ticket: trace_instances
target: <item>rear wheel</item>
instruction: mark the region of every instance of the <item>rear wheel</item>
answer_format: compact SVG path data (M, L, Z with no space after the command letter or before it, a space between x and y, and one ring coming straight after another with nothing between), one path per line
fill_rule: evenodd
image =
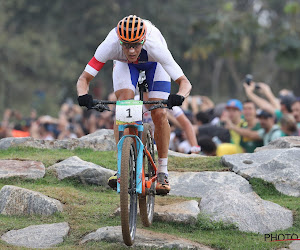
M146 195L139 194L139 204L141 220L143 225L148 227L152 224L154 212L155 194L155 182L153 182L150 188L151 189L146 189ZM144 128L142 137L142 141L144 145L148 150L154 162L154 145L151 126L148 124L144 124ZM145 179L146 181L152 178L155 174L154 170L144 151L143 158L143 164Z
M121 165L120 186L120 201L121 219L122 233L124 242L127 246L131 246L134 242L135 235L136 231L137 209L137 204L136 181L136 152L134 140L130 137L126 137L123 144L122 149Z

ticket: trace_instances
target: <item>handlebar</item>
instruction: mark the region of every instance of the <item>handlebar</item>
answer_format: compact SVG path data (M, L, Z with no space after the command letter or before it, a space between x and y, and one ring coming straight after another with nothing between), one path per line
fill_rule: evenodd
M93 102L93 107L90 109L94 109L101 112L104 110L111 111L107 105L110 104L114 104L114 105L118 102L116 101L100 100L94 99ZM143 104L157 104L153 106L148 110L150 111L159 108L168 108L168 107L164 105L168 103L168 100L160 100L156 101L143 101Z

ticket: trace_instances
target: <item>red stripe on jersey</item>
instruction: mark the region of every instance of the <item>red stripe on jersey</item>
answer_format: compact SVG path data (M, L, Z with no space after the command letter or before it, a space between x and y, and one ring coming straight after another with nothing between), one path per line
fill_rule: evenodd
M89 61L88 65L95 69L95 70L100 71L102 67L103 67L105 63L103 63L99 61L94 57Z

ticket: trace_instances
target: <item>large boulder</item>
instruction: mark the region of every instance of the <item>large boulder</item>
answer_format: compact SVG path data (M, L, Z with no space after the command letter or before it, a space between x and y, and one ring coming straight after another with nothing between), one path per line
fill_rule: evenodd
M264 234L287 228L292 227L293 223L293 218L292 211L282 207L279 205L272 202L263 200L254 192L248 193L242 193L237 190L227 190L226 186L223 190L214 191L213 194L204 196L201 200L200 205L200 211L209 215L212 220L232 223L238 226L239 230L247 232L256 232Z
M0 160L0 178L18 177L22 177L26 178L33 179L43 178L45 174L45 167L42 162L33 161L29 161L25 160L26 161L14 160Z
M191 201L185 201L180 203L176 203L162 206L160 205L155 205L154 218L155 221L176 222L188 224L196 222L198 214L200 213L199 205L197 201L193 200L189 200Z
M211 248L198 243L194 242L174 236L166 234L155 233L155 232L142 229L137 229L135 240L133 247L145 249L143 248L157 249L161 248L176 249L194 249L207 250ZM106 227L100 228L96 231L89 234L84 237L80 243L81 244L91 241L99 241L116 242L123 243L121 227L118 226L114 227L110 226L111 227Z
M236 225L241 231L252 232L257 232L262 234L269 233L274 231L291 227L293 223L292 211L282 207L277 204L267 201L262 200L253 190L248 181L242 177L232 172L190 172L169 172L169 178L171 186L170 195L193 197L201 197L200 206L200 212L206 214L213 220L228 222Z
M286 137L281 137L277 139L272 141L267 145L262 147L258 147L255 151L256 152L263 151L261 150L278 149L296 148L300 148L300 136L284 136Z
M54 169L57 175L60 180L67 178L74 178L79 180L85 184L92 184L104 186L108 186L107 183L108 178L114 175L115 171L108 169L104 168L93 163L88 162L81 160L78 156L73 156L61 162L54 164L47 169Z
M9 231L1 236L1 240L2 240L9 244L16 246L20 246L30 248L49 248L63 242L63 238L68 234L70 228L67 222L62 222L64 223L47 224L30 226L22 229Z
M0 149L6 149L13 146L24 146L45 149L66 149L73 150L77 148L88 148L92 149L96 151L112 151L116 149L116 145L114 137L114 132L110 129L101 129L89 135L76 139L54 140L42 140L34 139L30 137L15 139L17 138L5 138L0 140Z
M246 178L250 178L254 177L262 179L268 182L273 183L276 189L280 192L287 195L293 196L300 197L300 173L299 169L300 155L300 148L290 148L288 149L276 149L259 151L259 152L251 154L245 154L227 155L222 157L222 163L228 167L232 168L232 172L233 171L242 176Z
M112 129L100 129L91 134L82 137L78 139L80 141L80 145L84 145L82 146L88 148L93 148L94 150L101 151L109 151L116 150L116 146L114 134L114 130Z
M62 212L63 208L62 204L57 200L44 195L38 192L33 191L26 189L9 185L5 185L0 191L0 214L7 215L31 215L35 214L40 215L51 215L57 212Z

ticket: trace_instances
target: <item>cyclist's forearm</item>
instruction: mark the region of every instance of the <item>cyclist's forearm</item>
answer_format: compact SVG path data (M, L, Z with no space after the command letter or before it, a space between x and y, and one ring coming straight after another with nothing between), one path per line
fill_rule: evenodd
M89 84L90 82L93 78L93 76L88 73L84 71L80 76L77 82L77 92L78 96L84 95L88 93L89 89Z
M184 96L186 99L187 95L188 97L192 88L192 86L188 79L187 79L185 75L184 75L180 77L176 80L176 83L180 84L179 85L179 89L177 94L180 95Z
M77 82L77 92L78 96L84 95L88 93L89 89L89 83L88 85L87 81L84 80L79 78Z

